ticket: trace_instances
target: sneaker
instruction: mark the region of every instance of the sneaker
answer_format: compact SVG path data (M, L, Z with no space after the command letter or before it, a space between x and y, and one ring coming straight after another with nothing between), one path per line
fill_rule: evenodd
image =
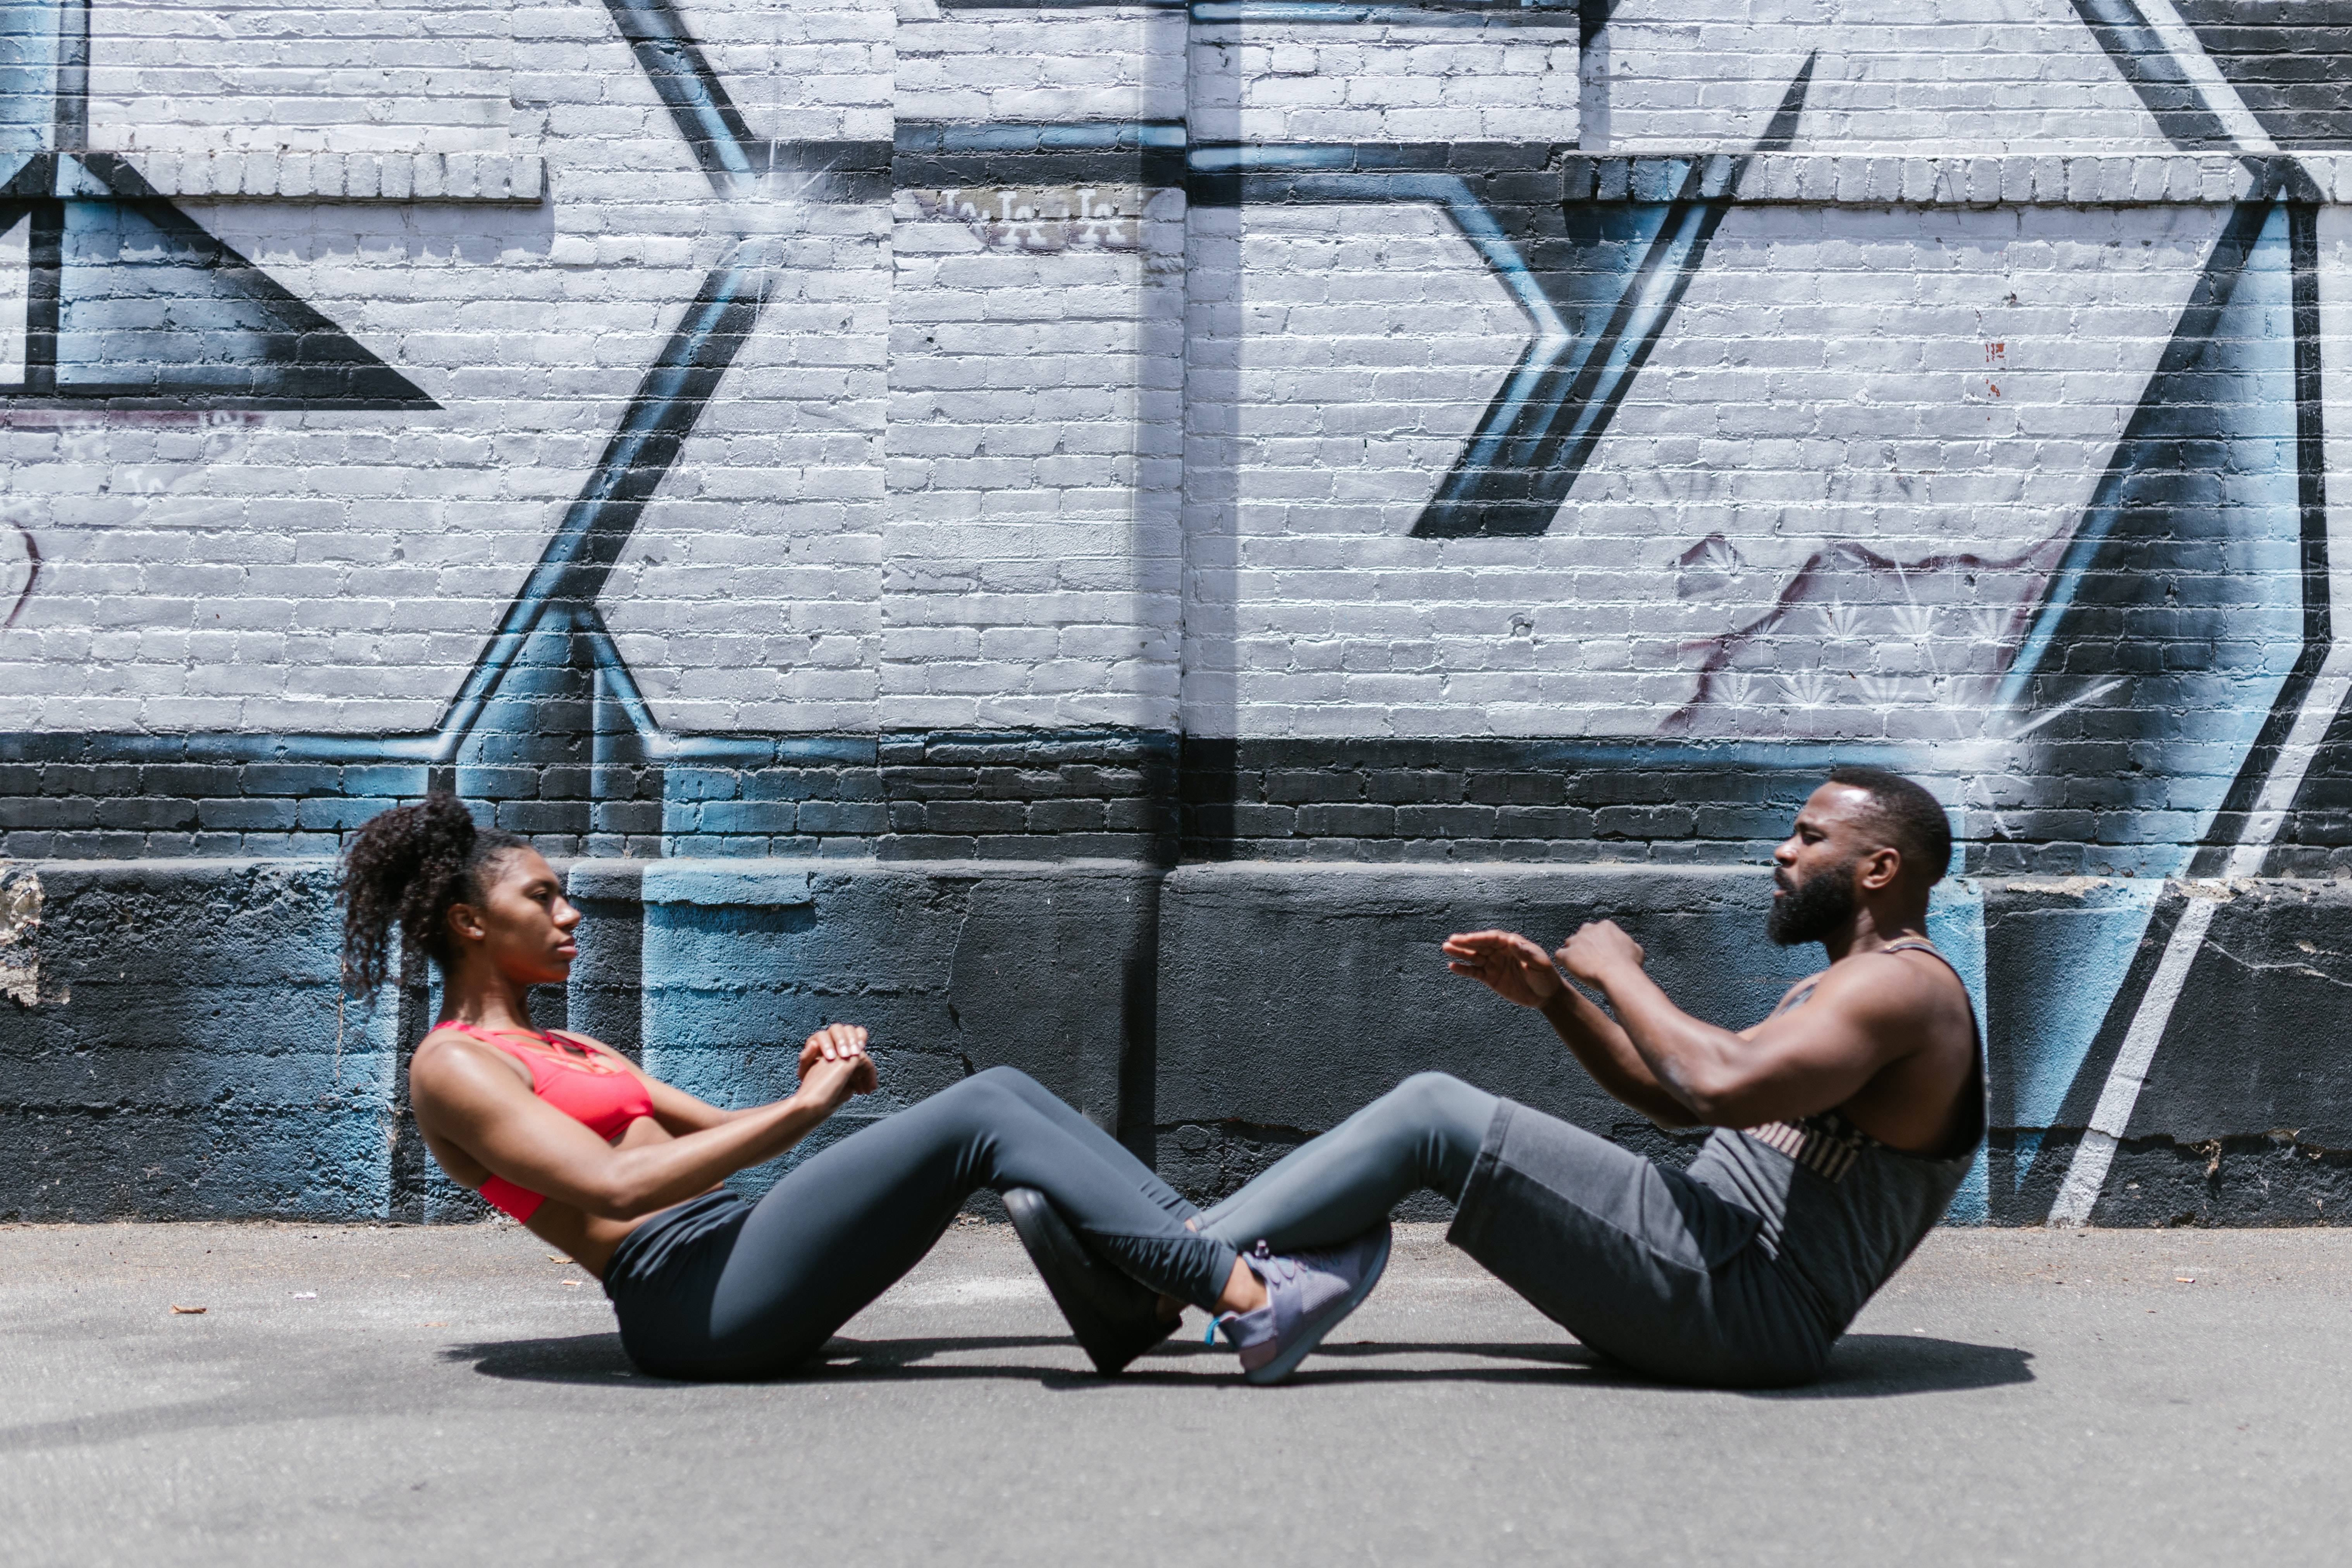
M1090 1251L1041 1191L1013 1186L1000 1194L1019 1237L1077 1341L1103 1376L1114 1375L1134 1359L1167 1339L1181 1321L1160 1316L1159 1293L1102 1262Z
M1268 1304L1250 1313L1220 1315L1216 1322L1238 1352L1245 1379L1252 1384L1273 1384L1286 1378L1315 1346L1369 1295L1384 1271L1391 1246L1391 1229L1386 1222L1336 1248L1273 1255L1263 1241L1245 1260L1267 1289Z

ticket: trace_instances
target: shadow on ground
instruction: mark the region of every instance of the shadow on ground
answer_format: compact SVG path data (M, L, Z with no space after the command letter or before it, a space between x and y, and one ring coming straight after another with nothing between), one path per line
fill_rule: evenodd
M1679 1388L1628 1371L1572 1342L1396 1343L1360 1341L1324 1345L1315 1362L1291 1380L1297 1384L1480 1383ZM1923 1336L1851 1334L1841 1341L1822 1378L1794 1388L1738 1391L1750 1397L1789 1400L1864 1398L1957 1392L2032 1382L2031 1352ZM1070 1345L1063 1336L969 1335L874 1341L834 1339L820 1360L792 1375L796 1379L892 1382L1018 1380L1053 1388L1090 1387L1105 1380L1066 1366L936 1363L939 1356L992 1354ZM671 1386L670 1380L648 1376L634 1368L614 1332L563 1338L488 1342L453 1347L442 1354L488 1377L533 1382ZM1167 1361L1230 1355L1223 1347L1173 1342L1129 1369L1122 1379L1160 1384L1199 1384L1199 1373L1161 1369ZM1517 1365L1391 1366L1377 1364L1384 1358L1435 1354Z

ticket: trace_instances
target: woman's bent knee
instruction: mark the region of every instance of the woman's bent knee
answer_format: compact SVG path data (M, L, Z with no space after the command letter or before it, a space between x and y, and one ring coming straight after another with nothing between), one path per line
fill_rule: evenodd
M1008 1065L999 1065L980 1071L965 1081L969 1083L986 1084L998 1090L1017 1094L1042 1092L1042 1087L1029 1075L1018 1068Z
M905 1117L926 1128L929 1137L968 1138L988 1132L1028 1110L1028 1103L1007 1076L1019 1077L1011 1068L992 1068L959 1081L875 1125L885 1128Z

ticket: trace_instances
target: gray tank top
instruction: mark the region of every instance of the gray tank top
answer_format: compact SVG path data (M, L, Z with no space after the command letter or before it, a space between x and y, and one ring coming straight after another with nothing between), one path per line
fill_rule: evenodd
M1840 1331L1937 1224L1969 1169L1987 1126L1982 1039L1970 1001L1970 1021L1975 1060L1966 1097L1974 1110L1963 1140L1943 1158L1895 1151L1862 1131L1834 1110L1789 1122L1775 1122L1742 1131L1716 1129L1687 1172L1689 1177L1759 1216L1759 1238L1774 1257L1815 1290L1827 1317ZM1927 952L1950 967L1949 961L1925 940L1906 939L1879 951ZM1784 1002L1775 1016L1807 1000L1811 987Z

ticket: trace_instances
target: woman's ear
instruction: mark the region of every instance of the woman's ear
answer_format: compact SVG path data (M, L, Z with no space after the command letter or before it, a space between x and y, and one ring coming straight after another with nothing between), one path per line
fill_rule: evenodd
M478 910L468 902L457 902L449 906L446 919L451 933L461 940L479 942L487 939L487 929Z

